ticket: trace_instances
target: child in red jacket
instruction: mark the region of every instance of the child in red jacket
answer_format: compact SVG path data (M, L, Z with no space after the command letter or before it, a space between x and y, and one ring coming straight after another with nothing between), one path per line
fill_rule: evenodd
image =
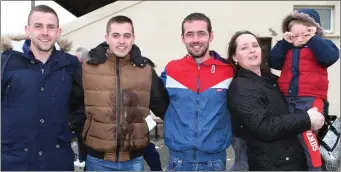
M269 61L270 67L282 71L278 81L281 90L287 98L288 102L291 106L293 110L297 109L302 110L307 110L315 106L319 112L323 113L324 103L327 99L328 87L328 75L327 68L336 62L339 58L339 50L333 42L323 38L323 29L320 24L320 15L313 9L303 9L290 14L283 20L282 29L284 36L283 40L279 41L270 52ZM302 145L304 148L306 153L309 170L312 171L316 170L321 171L322 162L317 139L313 131L309 130L298 136Z

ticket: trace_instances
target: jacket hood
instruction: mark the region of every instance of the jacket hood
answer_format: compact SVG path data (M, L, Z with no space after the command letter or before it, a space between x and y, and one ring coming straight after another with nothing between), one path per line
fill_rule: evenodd
M2 52L7 50L11 50L18 51L22 52L22 48L25 41L29 39L26 35L14 35L10 36L1 36L0 51ZM67 40L68 39L58 39L56 43L55 42L55 47L57 50L61 50L65 52L69 52L71 50L72 46L72 42Z
M136 67L144 68L147 64L154 68L155 66L154 62L148 58L141 55L141 52L139 48L135 43L134 45L133 43L132 48L129 54L130 55L129 62L132 65ZM104 41L96 47L90 50L89 53L90 59L86 63L96 65L104 63L107 59L106 54L105 54L109 47L109 45Z
M320 24L320 18L318 14L315 10L311 9L303 9L296 12L294 12L290 14L285 17L282 23L282 32L284 33L289 31L288 24L293 20L298 20L304 22L306 22L317 28L316 35L324 36L323 35L323 29Z

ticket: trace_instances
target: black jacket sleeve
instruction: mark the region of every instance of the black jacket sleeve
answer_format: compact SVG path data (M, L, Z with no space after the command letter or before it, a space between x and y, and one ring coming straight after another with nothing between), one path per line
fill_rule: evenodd
M73 78L72 89L70 97L70 102L69 107L71 119L71 124L73 124L73 126L82 126L84 123L86 119L85 113L84 98L84 91L82 85L82 64L80 63L79 62L78 66L73 74Z
M153 67L152 72L152 83L150 95L150 103L149 107L154 114L159 117L163 120L164 118L164 116L168 108L169 102L169 98L168 93L162 81L159 77Z
M241 122L241 123L251 134L253 136L260 140L267 141L271 141L280 139L286 137L290 135L296 135L310 129L311 126L309 117L306 111L298 111L295 113L271 114L267 112L268 106L268 102L265 101L265 93L251 85L255 85L251 82L245 82L245 81L236 79L231 85L228 92L228 107L232 115Z

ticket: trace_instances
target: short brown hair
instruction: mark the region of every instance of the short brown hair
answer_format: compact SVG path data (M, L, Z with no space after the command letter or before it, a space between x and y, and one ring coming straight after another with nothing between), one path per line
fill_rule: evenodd
M28 25L30 25L30 19L31 15L35 12L38 12L51 13L55 15L57 19L57 26L59 26L59 18L56 12L50 7L46 5L39 5L34 7L33 7L30 12L28 16Z
M123 23L127 23L131 24L132 28L132 32L134 35L134 28L132 20L128 17L127 16L119 15L120 16L115 16L110 19L107 23L106 31L108 35L110 31L110 28L111 24L115 23L119 23L121 24Z
M210 34L212 31L212 27L210 19L204 14L202 13L192 13L185 17L185 18L182 23L182 34L184 34L184 26L185 22L197 21L200 20L198 21L203 21L207 23L207 30Z

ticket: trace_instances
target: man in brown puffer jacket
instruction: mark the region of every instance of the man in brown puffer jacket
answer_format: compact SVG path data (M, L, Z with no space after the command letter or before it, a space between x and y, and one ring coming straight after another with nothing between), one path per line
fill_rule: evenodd
M83 138L88 147L88 156L86 162L87 170L94 170L117 171L121 170L138 171L143 171L143 166L144 162L142 156L144 148L149 144L149 131L156 125L150 114L150 110L157 116L163 119L164 114L168 107L169 101L168 94L154 69L154 63L146 57L142 57L139 49L134 43L135 38L133 25L131 19L125 16L115 16L108 21L107 26L106 41L97 46L89 52L90 59L83 64L83 71L82 80L84 91L84 100L87 118L83 130Z

